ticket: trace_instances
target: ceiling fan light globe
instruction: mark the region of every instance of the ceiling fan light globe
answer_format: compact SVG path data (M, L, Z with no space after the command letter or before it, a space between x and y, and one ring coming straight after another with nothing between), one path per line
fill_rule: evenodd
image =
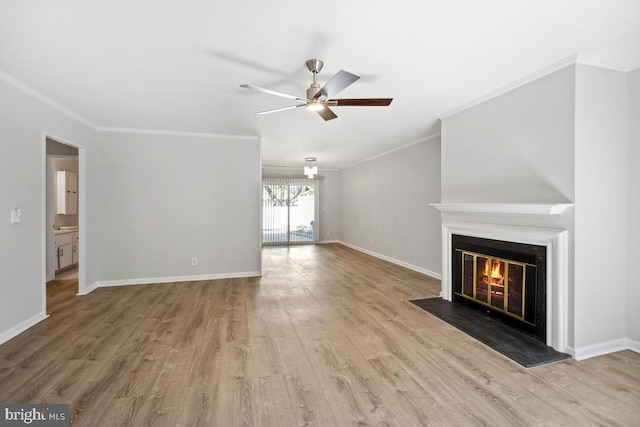
M311 102L307 104L307 109L313 111L319 111L324 109L325 107L325 105L321 103L315 102Z

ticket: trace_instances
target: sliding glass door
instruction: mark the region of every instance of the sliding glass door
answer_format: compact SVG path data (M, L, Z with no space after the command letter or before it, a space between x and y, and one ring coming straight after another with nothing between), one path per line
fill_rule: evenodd
M263 244L282 244L316 242L316 208L317 180L282 178L263 178Z

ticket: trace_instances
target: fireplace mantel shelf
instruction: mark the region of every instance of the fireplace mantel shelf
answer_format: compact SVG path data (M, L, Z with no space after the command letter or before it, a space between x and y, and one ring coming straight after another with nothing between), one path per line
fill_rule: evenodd
M563 213L567 208L574 205L570 203L435 203L430 205L442 212L484 213L505 214L524 214L547 215L557 215Z

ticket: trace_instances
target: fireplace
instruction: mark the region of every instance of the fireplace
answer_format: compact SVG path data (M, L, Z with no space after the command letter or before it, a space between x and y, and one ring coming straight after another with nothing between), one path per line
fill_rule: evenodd
M456 303L464 304L487 313L546 343L546 247L537 245L454 234L451 236L452 300Z
M486 214L494 214L521 219L528 215L542 220L544 216L561 214L568 205L558 204L534 204L530 205L506 204L433 204L442 212L448 214L464 215L468 218L478 218L477 222L442 219L442 286L441 297L447 301L453 301L454 292L453 288L452 265L454 260L452 238L457 235L539 246L546 249L545 277L543 278L536 273L536 288L544 287L544 294L537 294L537 307L542 301L546 313L541 319L539 314L535 323L539 326L543 320L546 330L546 345L560 352L568 352L567 339L569 331L568 302L568 264L569 260L568 241L568 231L564 229L534 227L530 226L486 223ZM494 254L493 256L527 264L531 262ZM484 253L473 249L469 252Z

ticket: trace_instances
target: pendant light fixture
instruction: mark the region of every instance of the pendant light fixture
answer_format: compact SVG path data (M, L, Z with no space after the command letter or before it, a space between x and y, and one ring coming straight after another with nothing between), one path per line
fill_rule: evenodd
M315 162L317 161L317 158L313 157L307 157L306 159L305 157L305 162L309 165L304 167L304 173L309 179L313 179L314 177L318 172L317 166L315 166Z

